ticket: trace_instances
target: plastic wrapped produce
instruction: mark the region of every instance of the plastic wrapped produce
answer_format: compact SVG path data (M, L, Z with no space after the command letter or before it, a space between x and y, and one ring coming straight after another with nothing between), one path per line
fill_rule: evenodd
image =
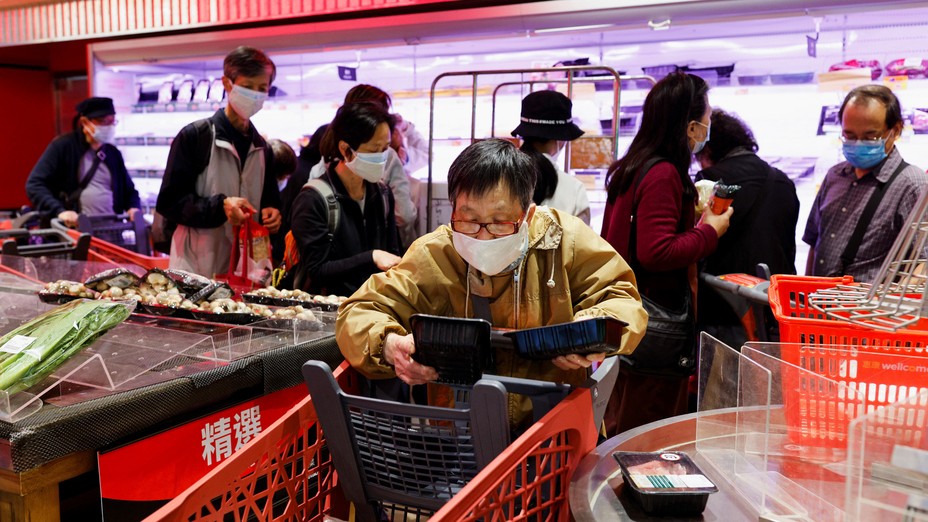
M128 317L132 310L131 305L107 301L76 300L48 311L22 325L0 338L0 389L12 394L26 389L40 382L68 359L91 343L99 336Z

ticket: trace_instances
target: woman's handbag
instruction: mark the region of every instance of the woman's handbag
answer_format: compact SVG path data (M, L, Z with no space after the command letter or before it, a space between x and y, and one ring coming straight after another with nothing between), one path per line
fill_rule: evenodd
M642 296L642 303L649 316L646 334L632 354L621 356L624 368L640 374L673 377L682 377L691 375L695 369L696 357L696 347L695 322L688 290L687 289L683 308L679 310L672 310Z
M623 368L641 374L670 377L683 377L691 375L696 367L696 336L695 317L689 288L685 288L682 308L676 310L663 306L642 295L642 303L649 316L646 334L632 354L621 356ZM641 269L637 259L637 238L636 227L637 201L634 197L637 188L645 174L663 158L653 158L644 164L634 184L629 239L629 262L634 268Z

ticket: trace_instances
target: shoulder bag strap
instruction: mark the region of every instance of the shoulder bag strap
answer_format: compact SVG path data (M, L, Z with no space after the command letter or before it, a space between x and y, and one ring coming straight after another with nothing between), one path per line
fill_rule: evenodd
M328 213L328 221L329 235L330 243L334 238L334 234L338 227L340 215L338 203L333 188L325 181L320 178L311 179L304 185L304 189L309 188L314 189L322 195L326 201Z
M94 155L94 158L90 168L84 176L79 182L77 189L68 194L66 203L70 204L75 210L79 210L80 206L80 194L87 188L97 172L101 163L105 160L106 156L102 146Z
M908 165L905 161L901 161L899 165L888 180L884 183L879 183L869 199L867 204L859 218L853 233L848 242L840 258L840 267L839 274L844 274L848 266L850 266L854 260L861 244L863 236L871 221L873 216L885 194L886 190Z

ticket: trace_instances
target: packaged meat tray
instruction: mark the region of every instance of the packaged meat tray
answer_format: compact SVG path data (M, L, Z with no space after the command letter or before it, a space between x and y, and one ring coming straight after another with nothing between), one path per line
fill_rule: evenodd
M718 491L717 487L707 478L685 452L664 451L651 453L635 452L616 452L612 455L618 461L625 484L631 492L631 496L641 504L645 512L651 515L668 516L691 516L698 515L704 511L710 494Z
M412 356L416 362L434 368L439 374L438 382L449 384L472 385L482 377L483 372L492 366L492 352L490 346L491 324L486 320L444 317L421 314L416 314L409 318L416 348Z
M550 359L561 355L576 354L606 353L613 351L619 347L626 322L604 316L555 325L517 330L499 331L502 335L511 339L514 347L519 356L530 359Z
M859 60L853 59L847 61L831 65L828 71L836 71L860 68L869 68L871 71L871 76L872 80L878 79L882 73L882 67L879 61L875 60Z
M915 57L898 59L888 63L886 66L886 72L888 76L906 76L910 78L924 78L928 69L928 60Z

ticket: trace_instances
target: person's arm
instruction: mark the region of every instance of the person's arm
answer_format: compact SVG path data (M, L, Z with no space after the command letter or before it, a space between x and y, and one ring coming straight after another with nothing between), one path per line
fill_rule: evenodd
M412 122L406 120L406 127L403 131L405 142L405 147L408 160L404 168L408 173L412 173L428 165L429 153L429 149L428 140L420 133L416 129Z
M125 165L124 159L120 151L114 146L108 148L108 152L116 154L112 164L116 167L115 175L122 176L122 192L120 195L122 199L119 206L124 212L129 213L134 208L137 212L141 207L141 202L139 194L130 175Z
M346 274L364 271L371 273L379 270L373 260L373 250L366 250L342 259L330 259L332 241L329 237L328 206L323 196L316 190L308 189L300 192L293 204L291 230L299 248L301 264L305 264L305 269L313 281L325 281L331 279L343 279ZM348 219L343 214L340 219Z
M202 164L202 158L206 157L207 151L198 150L198 139L195 124L190 124L182 129L178 135L172 142L156 206L157 211L170 220L183 225L198 228L215 228L224 224L227 220L223 205L226 195L222 194L215 194L204 197L196 194L196 180L207 166Z
M586 186L581 182L576 192L576 207L577 211L575 215L588 225L590 225L591 217L591 211Z
M385 168L385 181L390 188L395 198L395 209L396 223L403 241L410 243L416 237L415 226L417 210L413 204L410 189L410 182L397 155L392 149L388 149L388 153Z
M660 163L654 167L644 176L638 189L641 193L641 198L637 206L636 227L636 249L638 261L647 270L656 272L674 270L686 267L705 257L714 251L718 243L718 235L712 226L704 223L678 233L678 223L683 212L682 185L674 167L668 163Z
M266 166L260 204L260 209L271 208L281 210L281 199L276 177L274 173L275 168ZM266 154L266 158L270 156Z
M626 262L607 242L588 227L577 226L563 236L563 258L569 279L570 293L575 319L608 316L624 321L628 324L620 346L616 353L627 354L632 352L645 333L648 316L641 303L634 273Z
M396 153L392 149L388 149L387 158L385 168L385 181L393 193L396 203L396 207L395 211L397 224L400 228L414 223L417 214L417 210L412 204L409 180Z
M399 264L389 271L375 274L339 307L335 331L338 345L346 360L363 375L371 379L391 378L396 376L394 368L385 358L384 345L387 336L392 333L402 337L411 333L409 318L416 313L439 315L447 315L449 299L463 297L463 288L459 294L449 298L449 290L437 283L448 279L439 273L428 244L416 242Z
M65 138L57 138L50 143L34 167L26 181L26 188L27 196L35 210L46 213L54 217L66 210L63 204L58 198L58 194L63 188L59 180L64 180L69 174L70 167L66 164L65 158L67 142Z
M281 198L277 183L276 175L273 173L276 168L265 165L264 182L262 189L261 200L258 207L261 224L268 228L269 232L274 235L278 234L281 228L283 221L281 210ZM271 153L266 153L264 158L273 160Z

